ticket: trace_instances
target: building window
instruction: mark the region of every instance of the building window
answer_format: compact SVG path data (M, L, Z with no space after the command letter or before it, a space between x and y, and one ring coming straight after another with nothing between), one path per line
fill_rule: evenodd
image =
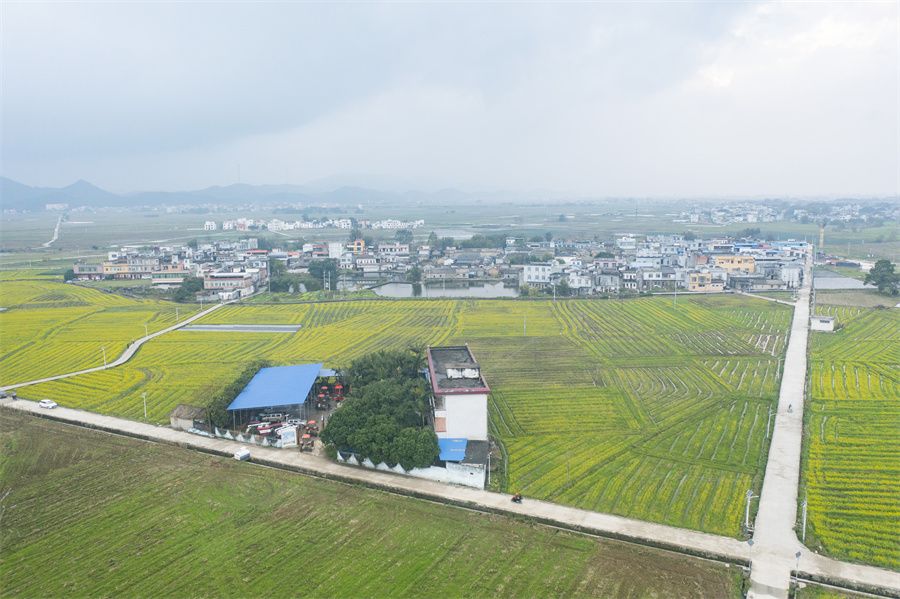
M434 428L436 433L442 433L446 432L446 417L435 417L434 422Z

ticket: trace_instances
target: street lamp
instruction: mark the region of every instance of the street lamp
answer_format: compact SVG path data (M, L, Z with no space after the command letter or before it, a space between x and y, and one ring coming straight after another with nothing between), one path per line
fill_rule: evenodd
M796 564L795 571L796 575L799 576L799 566L800 560L802 553L801 551L797 551L795 555L796 560Z
M760 497L754 495L752 490L748 490L746 494L745 524L745 529L749 531L751 530L749 522L750 510L750 504L751 500Z

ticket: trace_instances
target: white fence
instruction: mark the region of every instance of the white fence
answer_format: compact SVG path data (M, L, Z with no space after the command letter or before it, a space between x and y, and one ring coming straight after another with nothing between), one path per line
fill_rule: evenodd
M430 466L426 468L413 468L407 471L399 464L392 467L383 462L376 465L368 458L360 458L356 454L338 451L337 458L340 463L396 473L448 484L456 484L481 489L485 488L485 469L483 465L447 462L445 467Z

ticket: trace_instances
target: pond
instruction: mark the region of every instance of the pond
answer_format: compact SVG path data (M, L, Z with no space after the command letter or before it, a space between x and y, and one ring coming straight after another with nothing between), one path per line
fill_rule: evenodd
M502 298L518 296L518 288L513 286L507 286L502 282L468 282L464 281L442 282L429 282L417 284L407 283L388 283L372 288L376 294L383 297L400 298L411 298L415 297L428 298Z

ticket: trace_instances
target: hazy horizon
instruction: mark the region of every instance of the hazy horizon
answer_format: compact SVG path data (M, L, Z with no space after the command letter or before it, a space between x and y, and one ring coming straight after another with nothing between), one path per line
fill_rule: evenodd
M235 183L307 185L333 181L381 189L547 192L593 198L885 197L900 194L900 62L897 2L831 3L458 4L118 4L4 3L0 9L2 92L2 176L33 186L61 187L81 178L113 192L182 191Z

